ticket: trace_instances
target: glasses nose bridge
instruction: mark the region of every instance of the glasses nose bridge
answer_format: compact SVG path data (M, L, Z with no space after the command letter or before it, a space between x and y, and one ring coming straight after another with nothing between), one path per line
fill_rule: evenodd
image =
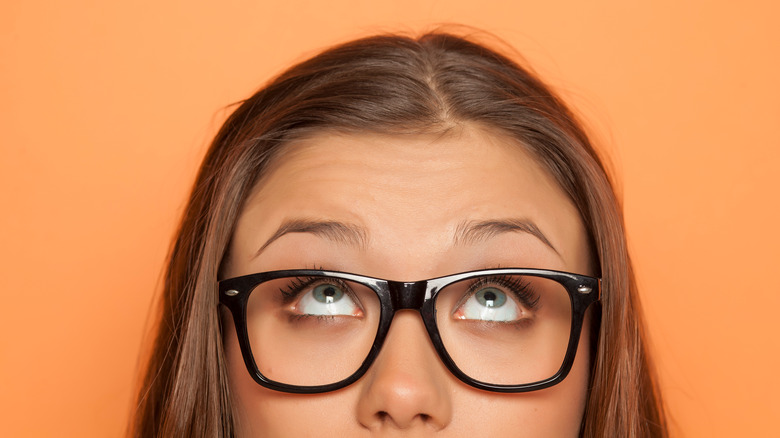
M427 287L427 281L409 282L388 281L388 287L394 310L412 309L413 310L421 310L426 297Z

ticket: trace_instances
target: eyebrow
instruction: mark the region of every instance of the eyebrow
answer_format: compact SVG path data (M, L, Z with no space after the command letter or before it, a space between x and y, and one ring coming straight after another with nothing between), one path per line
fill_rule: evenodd
M284 221L274 234L265 242L255 254L256 257L273 242L283 236L290 233L309 233L320 236L332 241L346 244L363 248L367 247L367 233L364 228L357 225L335 221L325 220L299 219L289 219Z
M291 233L310 233L335 242L366 248L368 240L366 229L358 225L328 220L318 220L297 218L285 220L276 231L260 248L255 254L253 258L257 256L272 243L284 235ZM453 240L455 245L467 245L477 243L507 232L523 232L534 236L558 254L560 254L550 241L532 221L525 219L504 219L500 220L472 221L463 221L456 228Z
M535 223L527 219L502 219L500 220L472 221L462 221L456 228L454 236L454 241L455 245L465 245L472 244L489 239L499 234L510 232L522 232L527 233L537 238L557 254L560 255L558 251L552 244Z

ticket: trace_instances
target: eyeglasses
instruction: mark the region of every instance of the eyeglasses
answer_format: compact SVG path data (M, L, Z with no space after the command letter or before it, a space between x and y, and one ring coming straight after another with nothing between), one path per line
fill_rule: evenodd
M232 314L243 358L248 371L258 384L274 390L295 393L320 393L342 388L358 380L369 368L381 349L396 311L404 309L418 310L431 340L443 363L457 378L474 387L495 392L527 392L553 386L565 378L573 365L586 309L600 298L601 279L552 270L502 268L465 272L417 282L399 282L340 272L317 270L288 270L258 273L219 281L219 300Z

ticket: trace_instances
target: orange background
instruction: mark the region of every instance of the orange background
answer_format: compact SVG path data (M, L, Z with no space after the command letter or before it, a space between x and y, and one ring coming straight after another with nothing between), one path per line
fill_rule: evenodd
M206 5L193 1L4 1L0 9L0 209L0 436L119 436L129 415L139 352L170 237L208 140L225 116L224 106L245 97L274 74L328 45L381 30L421 30L443 22L464 23L488 30L509 42L586 117L599 140L611 154L625 201L630 240L663 387L679 437L777 436L780 413L780 289L775 281L780 270L780 129L780 9L771 1L655 1L642 4L621 0L575 1L362 1L350 0L267 2L230 0Z

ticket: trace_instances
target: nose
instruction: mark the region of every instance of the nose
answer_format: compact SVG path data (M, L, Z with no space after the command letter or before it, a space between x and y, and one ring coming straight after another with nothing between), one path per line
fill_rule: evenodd
M396 313L381 351L365 376L358 404L357 416L360 423L369 430L431 428L435 430L443 429L450 423L452 416L452 401L450 397L451 376L438 357L425 329L419 313L411 310L402 310Z

